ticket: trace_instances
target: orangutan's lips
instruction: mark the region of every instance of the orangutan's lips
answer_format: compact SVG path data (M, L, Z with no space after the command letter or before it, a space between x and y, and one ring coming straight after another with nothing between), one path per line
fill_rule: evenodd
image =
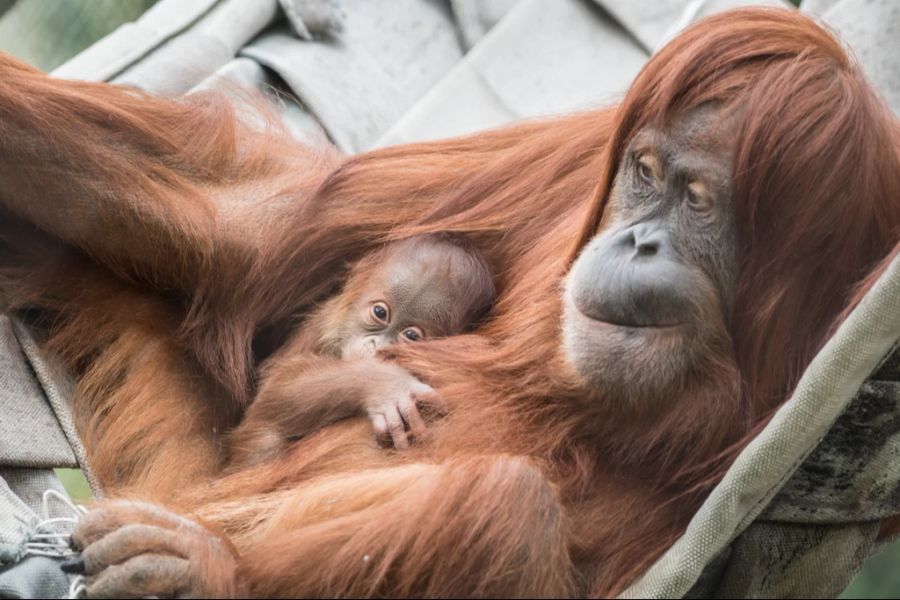
M630 322L619 320L612 320L595 316L588 315L581 311L573 302L573 307L579 316L584 321L586 325L597 328L608 328L631 329L650 331L665 331L674 330L682 327L685 323L681 322L667 323L642 323Z
M625 323L614 322L612 321L600 319L591 319L593 320L606 325L623 328L638 329L670 329L680 327L684 323L658 324L647 324ZM586 317L590 319L592 317Z

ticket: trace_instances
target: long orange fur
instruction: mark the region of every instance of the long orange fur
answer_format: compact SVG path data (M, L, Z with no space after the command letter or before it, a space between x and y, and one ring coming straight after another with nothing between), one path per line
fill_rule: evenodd
M169 101L110 86L52 80L6 57L0 60L0 200L5 207L2 289L7 308L36 309L52 329L48 344L79 376L74 410L95 470L110 493L137 493L222 527L241 551L240 575L255 595L611 595L625 588L671 544L732 459L788 394L841 315L859 299L900 239L900 128L836 40L805 16L786 10L748 9L709 18L687 30L649 61L620 106L443 141L390 148L345 159L298 145L275 127L244 119L214 94ZM743 388L722 389L724 361L710 355L708 370L672 396L672 410L655 418L586 418L580 401L586 395L559 350L559 285L576 251L601 228L604 204L626 141L644 124L659 124L709 101L732 107L742 116L735 142L733 191L741 247L741 268L731 329ZM253 392L253 335L289 322L338 288L348 263L388 240L431 231L460 231L475 241L498 275L499 298L491 319L476 333L400 349L394 358L441 392L452 413L434 424L432 441L403 454L377 448L362 421L339 422L302 441L285 458L225 476L218 475L220 437Z

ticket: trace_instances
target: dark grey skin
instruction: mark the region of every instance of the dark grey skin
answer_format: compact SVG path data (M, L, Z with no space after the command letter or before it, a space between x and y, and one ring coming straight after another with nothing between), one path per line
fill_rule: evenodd
M382 261L372 267L375 271L366 278L365 287L353 296L352 305L346 309L347 315L328 337L339 341L330 343L337 346L335 354L345 359L371 357L379 350L398 342L416 342L461 333L487 310L494 298L494 289L488 266L474 248L458 246L434 235L394 243L384 252Z
M566 357L588 387L602 390L640 410L654 410L684 384L712 347L730 347L728 328L738 270L737 233L731 202L731 120L720 117L719 110L708 106L672 121L666 129L644 128L633 137L619 165L599 234L586 245L571 269L565 284L563 334Z

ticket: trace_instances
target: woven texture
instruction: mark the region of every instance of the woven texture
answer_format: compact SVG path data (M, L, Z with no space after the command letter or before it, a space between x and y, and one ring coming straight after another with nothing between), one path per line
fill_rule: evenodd
M759 516L773 498L777 501L770 510L776 517L783 501L793 507L784 511L798 520L797 503L802 501L804 483L816 470L816 463L798 473L796 482L787 487L781 498L775 496L855 398L867 399L867 389L860 390L865 380L891 352L900 337L900 262L898 258L815 358L804 374L792 397L776 414L764 431L748 445L691 521L686 532L643 578L624 593L622 597L682 597L697 582L704 568ZM896 489L880 494L874 491L883 482L895 484L900 465L895 461L878 474L878 481L872 481L856 471L842 471L816 479L818 490L839 484L835 477L853 478L854 482L840 492L851 496L842 503L859 503L863 494L883 500L896 494ZM820 567L808 572L801 569L790 570L791 559L789 549L791 541L777 547L784 559L780 566L767 564L766 573L782 569L782 579L796 581L800 571L819 584L839 573L844 586L858 567L821 572ZM823 461L829 457L848 466L853 454L852 433L846 440L833 438L813 460ZM741 546L741 552L763 559L760 553L768 553L767 561L773 559L773 547L758 547L752 552ZM742 595L767 595L768 590L748 587ZM872 416L878 419L898 419L896 410ZM746 560L744 566L729 560L731 570L754 569ZM760 543L778 543L757 532L747 533L760 539ZM813 552L816 546L809 542L799 544L805 551ZM880 463L879 452L864 458ZM823 545L839 548L830 538ZM875 500L888 513L892 508ZM883 402L896 402L897 398L888 396ZM746 537L738 546L749 544ZM776 596L790 595L773 591ZM893 374L875 375L893 378ZM807 589L804 594L816 593Z

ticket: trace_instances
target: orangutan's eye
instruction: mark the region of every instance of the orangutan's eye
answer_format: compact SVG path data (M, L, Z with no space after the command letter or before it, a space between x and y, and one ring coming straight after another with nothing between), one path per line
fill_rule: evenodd
M390 310L386 303L382 302L375 302L370 309L370 314L375 321L382 324L387 324L390 319Z
M653 177L653 173L651 168L647 165L645 163L639 162L638 167L639 174L644 181L649 183L652 182Z
M646 153L640 154L635 157L636 162L635 167L637 175L641 182L648 185L653 185L656 179L652 156Z
M402 338L406 341L414 342L421 341L425 337L424 333L419 327L411 326L402 331L401 334Z
M692 182L687 186L686 195L686 202L690 209L697 212L707 214L711 212L714 206L714 201L713 196L703 184L698 182Z

